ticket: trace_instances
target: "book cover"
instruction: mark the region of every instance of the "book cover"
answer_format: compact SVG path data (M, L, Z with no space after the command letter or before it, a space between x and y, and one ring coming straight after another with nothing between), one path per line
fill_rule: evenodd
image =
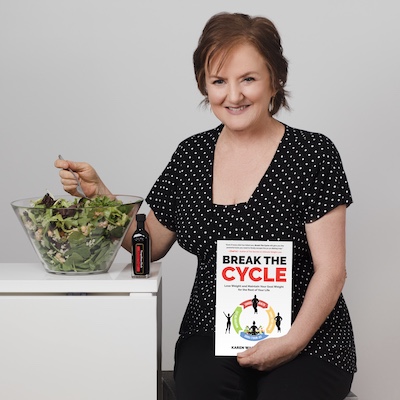
M238 352L244 351L264 339L285 335L291 327L293 245L291 241L255 241L233 240L218 240L217 245L216 311L215 322L215 356L236 356Z

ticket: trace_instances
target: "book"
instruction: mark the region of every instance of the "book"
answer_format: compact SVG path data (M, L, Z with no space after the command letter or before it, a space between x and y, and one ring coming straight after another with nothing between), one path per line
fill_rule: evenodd
M215 339L215 356L235 356L240 352L252 347L260 341L266 339L285 335L291 328L293 243L289 241L271 241L217 240L217 247Z

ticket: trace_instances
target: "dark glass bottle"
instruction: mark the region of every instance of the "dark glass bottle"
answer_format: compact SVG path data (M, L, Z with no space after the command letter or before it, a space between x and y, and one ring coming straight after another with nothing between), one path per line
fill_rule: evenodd
M136 217L137 224L137 228L132 237L132 276L141 277L139 276L149 277L150 273L150 237L148 233L145 229L144 225L146 217L145 214L137 214Z

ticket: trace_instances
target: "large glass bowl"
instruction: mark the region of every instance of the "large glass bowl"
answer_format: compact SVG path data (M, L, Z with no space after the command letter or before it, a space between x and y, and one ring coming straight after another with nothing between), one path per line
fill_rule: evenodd
M103 273L108 271L114 260L129 227L143 202L143 198L136 196L125 195L101 196L88 200L70 196L51 196L47 194L42 198L30 198L13 201L11 204L27 235L46 271L54 274L81 275Z

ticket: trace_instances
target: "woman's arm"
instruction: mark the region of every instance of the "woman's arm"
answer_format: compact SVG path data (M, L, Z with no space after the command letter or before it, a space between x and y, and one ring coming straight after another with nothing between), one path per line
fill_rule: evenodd
M238 361L243 366L249 366L261 370L269 370L292 359L304 349L335 306L343 288L346 276L345 257L345 237L346 205L340 205L316 221L306 225L306 232L314 266L314 274L308 286L303 304L288 334L280 338L272 338L261 342L252 348L238 355Z
M299 352L305 347L328 316L336 304L345 282L346 276L346 255L345 240L346 206L342 205L337 207L315 222L306 225L306 232L314 266L314 274L307 289L305 298L301 308L288 334L293 338L297 336L297 342Z

